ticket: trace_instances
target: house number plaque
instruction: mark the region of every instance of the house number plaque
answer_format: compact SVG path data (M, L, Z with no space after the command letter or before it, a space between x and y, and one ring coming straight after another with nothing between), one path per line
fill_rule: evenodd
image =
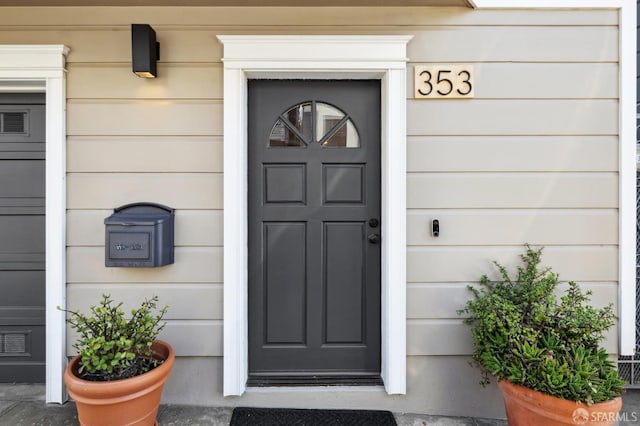
M464 98L474 98L474 69L472 65L430 65L428 66L414 66L414 98L419 99L441 99Z

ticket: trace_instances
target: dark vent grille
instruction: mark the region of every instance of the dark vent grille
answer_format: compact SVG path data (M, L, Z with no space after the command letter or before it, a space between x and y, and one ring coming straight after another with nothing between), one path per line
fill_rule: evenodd
M25 133L26 112L4 112L0 114L0 133Z
M636 315L636 354L632 356L620 356L618 365L619 375L628 383L627 387L632 388L640 388L640 315ZM636 186L637 193L636 210L636 228L637 232L636 247L636 313L640 312L640 173L637 173L636 178L637 185Z
M24 333L0 333L0 353L3 354L15 355L27 353L26 352L27 335Z

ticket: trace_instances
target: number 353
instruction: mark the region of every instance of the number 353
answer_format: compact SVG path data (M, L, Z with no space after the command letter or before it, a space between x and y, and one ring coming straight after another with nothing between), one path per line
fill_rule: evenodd
M433 65L431 66L416 66L414 69L414 88L415 86L414 98L473 98L474 94L474 77L473 66L469 65L450 66L444 65Z

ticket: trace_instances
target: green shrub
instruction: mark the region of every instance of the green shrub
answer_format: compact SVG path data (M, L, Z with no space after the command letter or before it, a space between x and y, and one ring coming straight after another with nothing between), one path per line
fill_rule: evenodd
M486 385L492 376L557 397L591 404L610 400L622 393L624 382L619 378L615 366L608 358L606 351L599 346L604 337L604 332L614 324L615 317L612 305L599 309L592 307L589 303L591 292L583 292L575 282L569 282L567 290L559 301L555 296L554 291L559 283L558 275L548 269L539 270L542 249L535 250L527 245L525 254L521 255L523 265L517 267L517 277L513 280L504 266L494 261L502 280L492 281L486 276L482 276L478 287L468 286L474 296L458 314L467 316L463 321L472 327L473 350L472 364L480 369L482 374L481 384Z
M115 380L139 375L157 366L161 362L153 358L151 346L165 325L160 323L169 306L157 310L158 296L144 300L139 308L131 310L131 317L126 320L124 311L121 307L123 303L115 304L109 295L103 295L99 305L90 307L92 316L87 316L79 311L63 310L69 314L67 321L73 329L79 333L78 341L73 345L81 357L78 373L83 379L97 381Z

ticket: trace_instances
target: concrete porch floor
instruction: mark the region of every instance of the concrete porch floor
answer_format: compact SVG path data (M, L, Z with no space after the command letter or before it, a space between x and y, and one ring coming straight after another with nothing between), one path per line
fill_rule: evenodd
M45 395L44 385L0 384L0 425L13 426L74 426L78 425L74 402L69 402L63 405L52 404L48 405L44 403ZM159 425L164 426L224 426L229 425L233 407L207 407L180 405L161 405L158 417ZM430 415L406 413L394 413L398 426L507 426L506 420L463 417L449 417ZM629 389L623 396L623 405L619 425L623 426L640 424L640 389Z

